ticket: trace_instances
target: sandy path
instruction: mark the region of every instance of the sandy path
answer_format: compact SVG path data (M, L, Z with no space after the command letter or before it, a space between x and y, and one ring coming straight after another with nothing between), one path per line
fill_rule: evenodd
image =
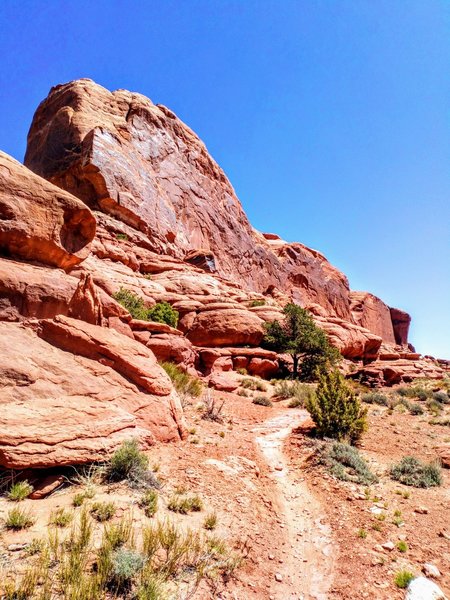
M289 410L253 429L257 435L256 440L269 467L279 493L280 519L284 526L291 550L277 570L282 581L274 581L271 590L271 597L275 600L327 600L333 577L333 545L330 528L326 521L325 513L303 478L290 472L283 451L283 443L292 430L304 421L308 416L306 411Z

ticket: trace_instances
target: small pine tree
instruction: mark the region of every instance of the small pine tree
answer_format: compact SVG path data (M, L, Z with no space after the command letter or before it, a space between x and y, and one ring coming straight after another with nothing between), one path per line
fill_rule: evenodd
M290 354L293 359L293 377L297 379L299 364L301 380L310 381L314 379L317 373L326 370L330 365L334 366L341 357L339 351L331 345L324 331L316 325L309 311L293 303L289 303L283 308L284 318L282 324L277 320L265 323L266 334L262 343L266 348L276 351Z
M306 407L315 423L317 435L322 438L327 437L336 439L340 441L347 440L352 444L356 443L367 428L367 409L362 406L357 396L346 383L344 378L338 370L320 373L316 394L307 400Z

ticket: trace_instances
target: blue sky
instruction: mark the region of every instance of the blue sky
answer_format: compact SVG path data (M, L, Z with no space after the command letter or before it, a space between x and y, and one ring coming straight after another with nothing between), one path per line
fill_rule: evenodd
M88 76L109 89L123 88L138 91L171 108L198 133L231 180L254 226L319 249L349 277L352 289L369 290L391 304L412 313L411 341L419 351L450 358L450 146L448 105L450 86L450 3L446 0L183 0L172 1L66 0L27 1L1 0L0 11L0 148L22 161L32 113L54 84Z

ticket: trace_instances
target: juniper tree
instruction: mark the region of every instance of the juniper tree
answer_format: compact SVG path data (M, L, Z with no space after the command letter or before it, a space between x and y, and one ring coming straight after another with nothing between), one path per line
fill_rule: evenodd
M289 303L283 308L284 318L281 323L277 320L265 324L266 333L263 342L265 347L278 352L290 354L293 359L293 377L297 378L299 374L299 365L301 366L300 377L304 380L312 380L328 366L334 366L340 358L340 352L330 344L324 331L315 324L309 311L293 303Z

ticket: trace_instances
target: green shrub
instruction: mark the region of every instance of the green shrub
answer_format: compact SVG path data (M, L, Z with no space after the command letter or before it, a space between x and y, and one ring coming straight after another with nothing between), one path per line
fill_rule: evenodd
M357 396L346 383L344 378L338 370L324 372L319 377L319 383L315 395L306 401L306 406L316 426L316 432L319 437L327 437L336 439L340 441L347 440L351 443L356 443L367 428L367 409L363 408Z
M86 495L82 492L75 494L72 500L72 505L75 507L80 507L84 502L86 498Z
M96 520L100 522L104 522L110 520L114 515L116 511L115 503L110 502L97 502L92 505L91 514Z
M116 237L117 240L127 241L128 239L128 238L127 234L123 233L116 233L115 237Z
M269 407L272 407L273 405L270 399L265 396L259 395L254 398L252 402L257 405Z
M244 397L249 397L250 395L250 393L245 389L239 389L237 393L239 396Z
M396 389L395 392L403 397L416 398L420 400L425 400L431 396L431 390L427 389L420 385L416 385L412 386L402 386Z
M16 530L26 529L30 527L34 524L35 520L32 516L30 512L26 510L19 507L15 507L8 512L6 517L5 526L7 529Z
M378 481L377 477L371 472L366 462L356 448L344 443L335 442L330 445L325 444L320 454L320 463L325 465L331 474L337 478L344 481L351 481L367 485L374 483Z
M245 368L238 368L236 372L241 375L247 375L248 373L247 369Z
M153 517L157 511L158 503L158 493L153 489L148 489L143 495L140 500L139 505L144 511L145 515L148 517Z
M201 499L198 495L192 496L185 496L176 494L170 498L168 502L167 507L170 511L175 512L181 514L187 514L190 512L200 512L203 508L203 504Z
M166 324L172 327L176 328L178 323L179 315L178 311L172 308L171 304L165 302L158 303L147 311L147 320L150 320Z
M275 397L283 399L293 398L292 399L288 406L292 408L302 406L314 395L314 390L309 384L303 384L298 381L283 380L275 385L274 393Z
M201 381L197 378L190 375L182 370L180 367L173 363L169 362L163 362L160 364L169 376L176 390L180 396L195 398L201 395L203 388Z
M404 457L398 464L391 466L390 473L391 478L405 485L422 488L427 488L441 485L442 481L441 469L439 465L435 463L431 463L427 464L414 457Z
M135 294L131 291L125 288L121 287L118 292L115 293L111 296L128 311L134 319L141 320L148 320L148 311L142 298Z
M370 392L368 393L362 394L361 399L364 402L370 404L376 404L382 406L389 406L389 399L386 395L379 392Z
M32 493L33 487L29 484L27 480L23 481L20 481L13 484L9 490L7 496L9 500L14 501L22 501Z
M364 539L368 536L367 531L364 529L359 529L357 534L359 538Z
M251 300L250 307L255 307L264 306L266 303L267 302L263 299L256 299L252 301Z
M158 303L154 306L150 308L146 307L143 299L128 289L121 287L118 292L112 294L113 298L127 310L135 320L154 321L167 324L173 327L177 326L179 314L169 303L165 302Z
M129 587L132 582L142 570L144 566L144 558L140 554L133 550L123 548L119 548L111 555L111 572L113 582L121 589L125 587Z
M396 545L398 550L403 553L407 552L408 550L408 546L406 542L402 540L399 540Z
M406 570L402 570L398 572L397 572L394 579L394 582L397 587L402 589L406 589L411 581L414 579L414 575L410 572Z
M424 414L424 410L420 404L416 403L411 403L409 407L409 410L412 415L420 415Z
M256 379L249 378L245 378L240 383L241 387L245 389L249 389L255 391L259 391L266 392L267 390L267 386L261 381L255 378Z
M442 404L434 399L430 399L426 401L426 406L429 412L435 416L437 416L442 412L443 408Z
M432 396L433 399L441 404L449 404L450 402L450 398L448 394L444 391L443 390L439 390L439 391L434 392Z
M147 456L139 450L138 442L133 439L126 441L115 451L110 460L107 470L107 475L110 480L117 481L128 479L134 481L138 481L144 478L148 470L149 461Z
M64 510L63 508L59 508L52 512L50 516L50 521L48 522L52 525L63 528L67 526L73 519L73 514L68 511Z
M208 514L205 518L204 523L203 525L205 529L209 530L213 530L216 528L218 519L217 518L217 514L213 512L213 513Z
M335 365L342 358L338 350L331 345L325 332L316 325L309 311L293 303L288 303L283 310L284 318L281 323L277 320L264 323L266 332L262 343L263 347L282 353L291 354L293 361L293 378L297 378L299 374L299 366L301 366L300 377L305 381L310 381L316 378L317 374L322 372Z

